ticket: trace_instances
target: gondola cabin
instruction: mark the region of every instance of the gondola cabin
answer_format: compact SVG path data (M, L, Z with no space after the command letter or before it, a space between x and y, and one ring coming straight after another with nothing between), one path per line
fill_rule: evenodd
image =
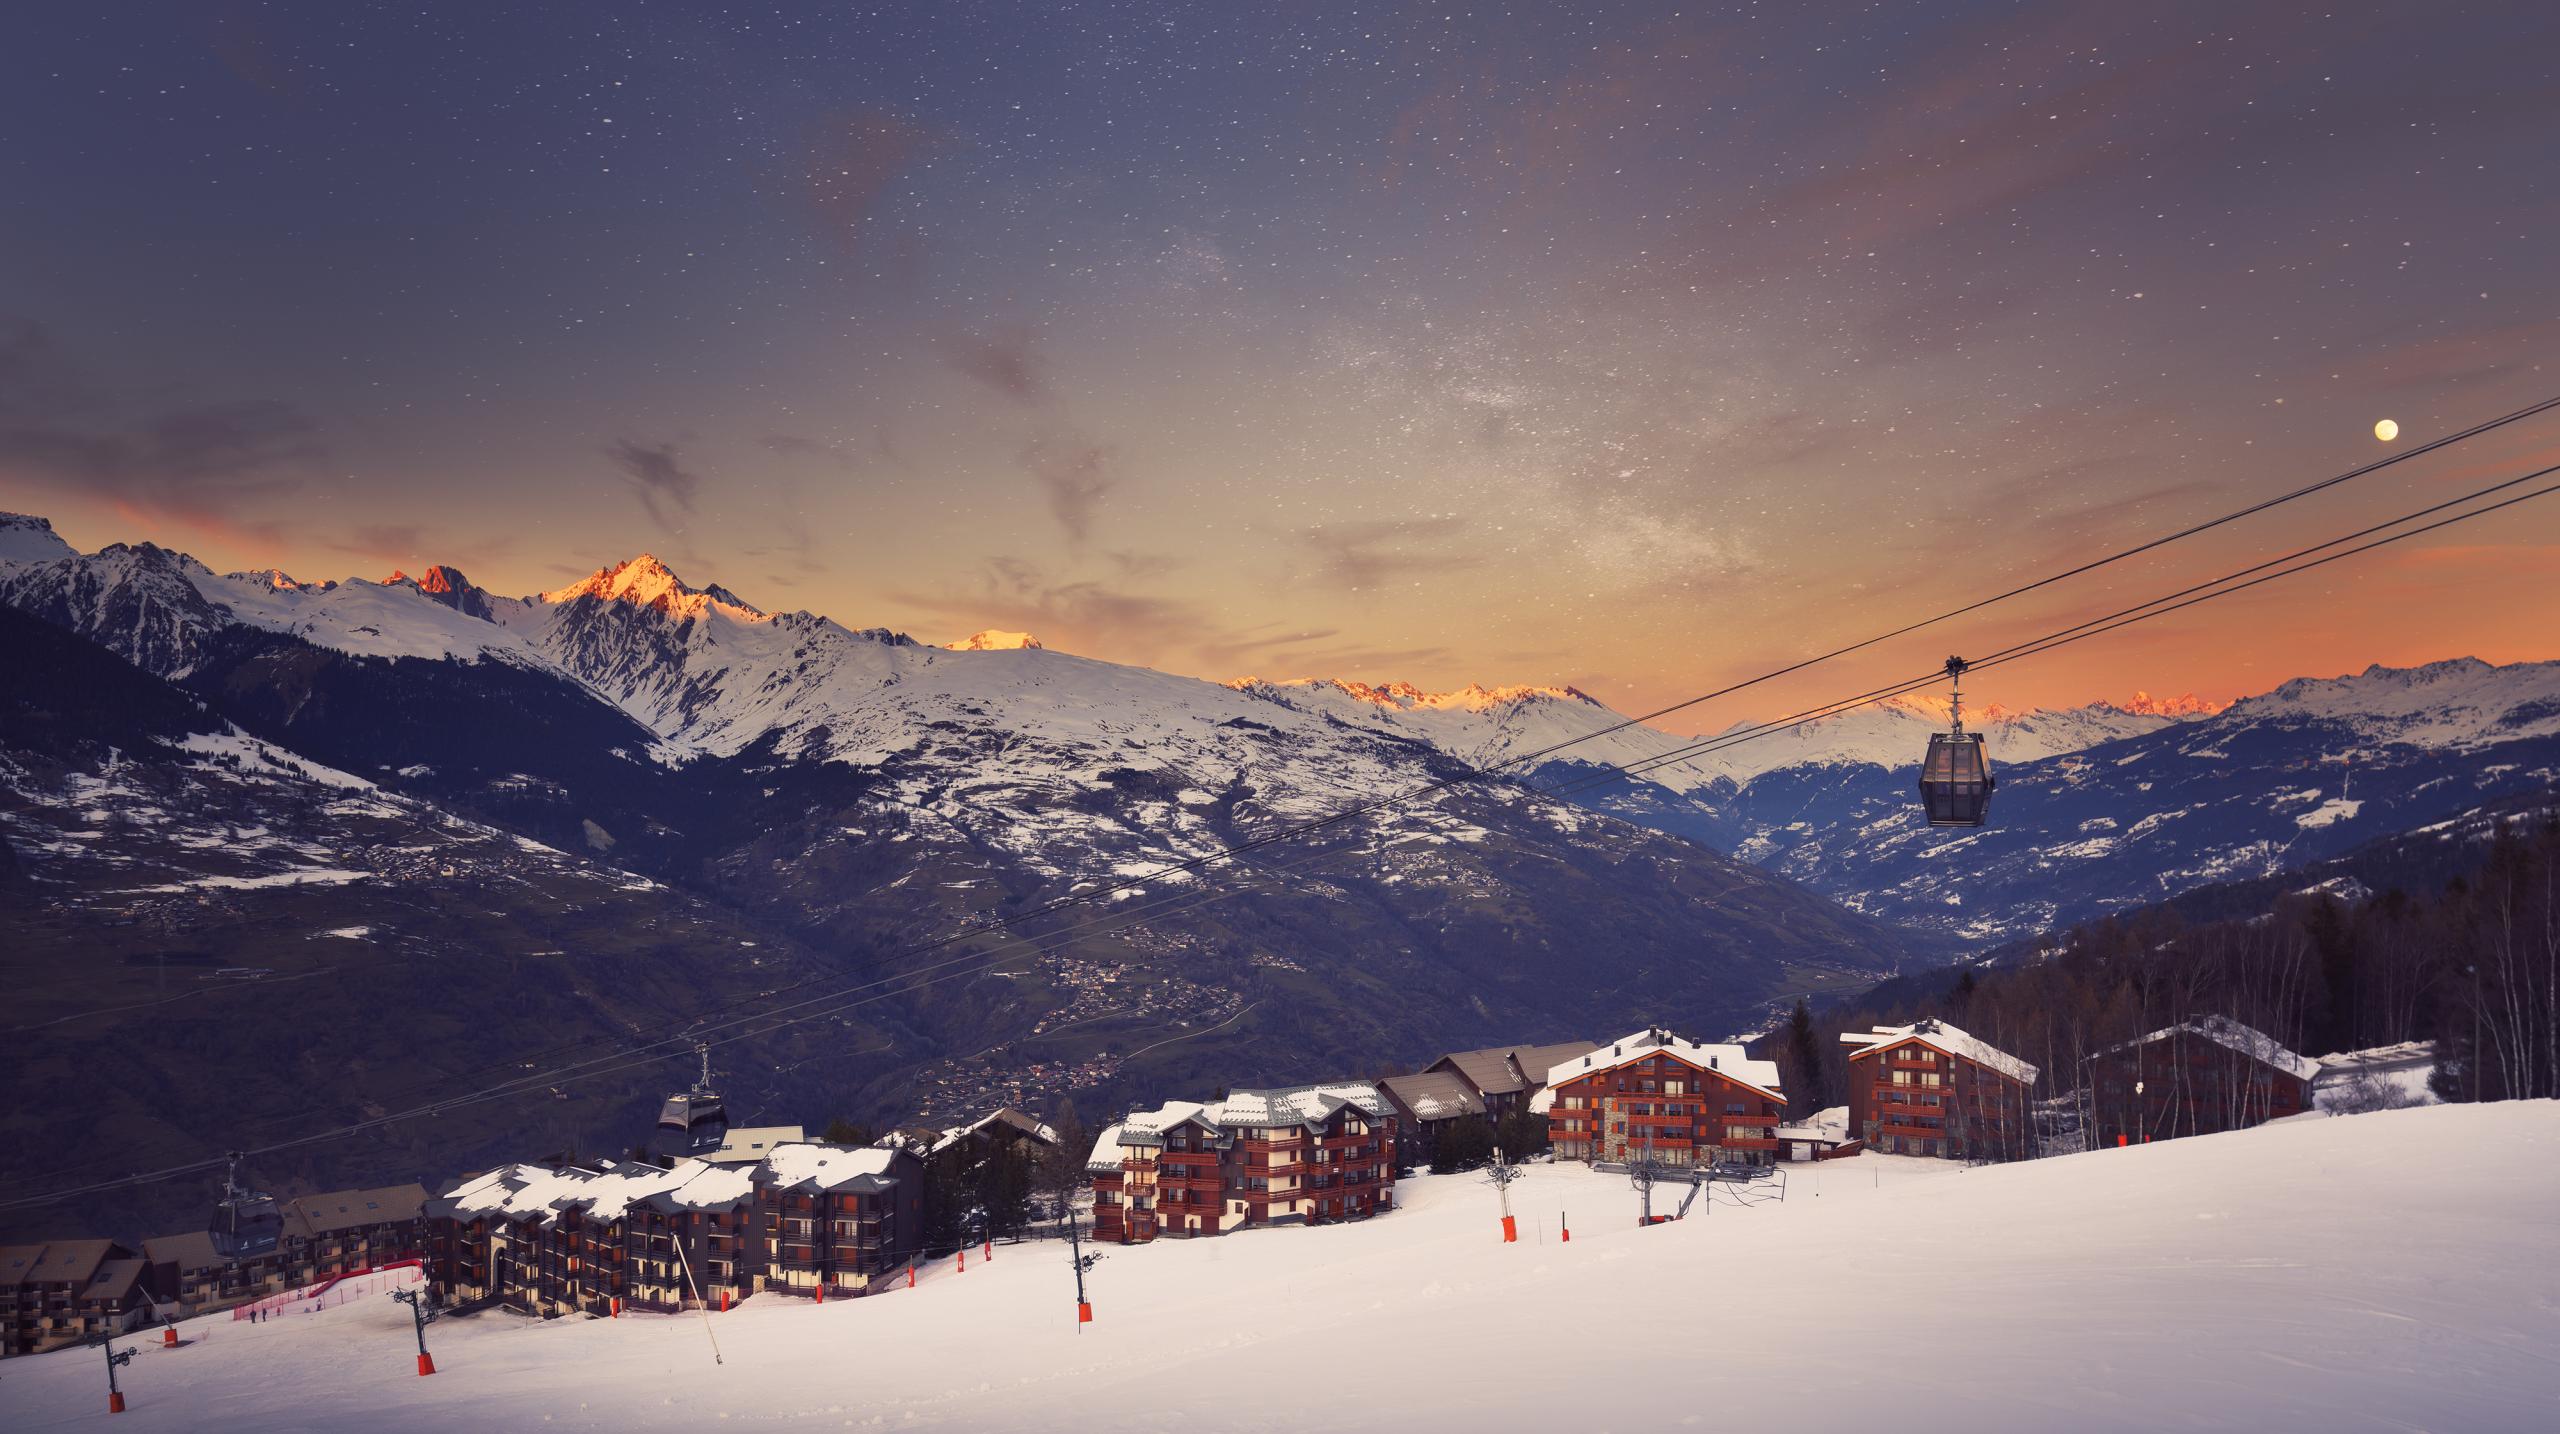
M1981 827L1986 823L1989 800L1995 784L1981 734L1966 732L1962 725L1961 678L1969 665L1962 657L1950 656L1944 665L1951 682L1950 731L1933 734L1922 762L1918 784L1929 826Z
M208 1225L208 1235L216 1253L226 1261L237 1262L273 1253L279 1247L284 1223L275 1200L267 1194L247 1189L238 1179L242 1156L234 1151L223 1197L216 1204Z
M720 1149L729 1128L724 1103L712 1086L708 1045L697 1043L696 1051L702 1062L700 1078L690 1091L671 1096L662 1103L660 1116L645 1148L649 1155L671 1158L700 1157Z
M1986 824L1989 799L1996 784L1991 772L1982 737L1979 733L1933 733L1922 764L1919 784L1928 825L1978 827Z

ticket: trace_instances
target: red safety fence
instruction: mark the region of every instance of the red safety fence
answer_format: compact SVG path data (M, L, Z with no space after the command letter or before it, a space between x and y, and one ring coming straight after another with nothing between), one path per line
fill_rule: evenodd
M302 1288L273 1295L233 1308L231 1314L234 1321L314 1312L348 1303L355 1299L386 1293L392 1289L414 1287L425 1280L422 1260L407 1259L344 1273Z

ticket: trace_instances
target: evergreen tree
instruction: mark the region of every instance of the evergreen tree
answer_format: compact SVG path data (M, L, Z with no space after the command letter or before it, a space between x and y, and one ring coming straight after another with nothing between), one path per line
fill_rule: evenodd
M1030 1224L1034 1166L1025 1140L1004 1139L995 1141L975 1167L976 1202L981 1213L981 1230L984 1238L1010 1238L1018 1235Z
M1495 1145L1494 1127L1481 1115L1461 1116L1444 1126L1432 1148L1432 1165L1435 1173L1463 1172L1478 1169L1491 1162Z
M1495 1127L1495 1142L1508 1157L1517 1160L1544 1153L1551 1148L1549 1120L1547 1116L1531 1112L1523 1106L1515 1106L1501 1116Z
M1808 1116L1832 1105L1830 1086L1822 1048L1807 1002L1800 996L1789 1018L1788 1044L1792 1054L1794 1093L1791 1103L1799 1116ZM1972 979L1968 970L1966 980Z
M976 1192L962 1147L956 1146L927 1157L921 1198L920 1235L926 1255L946 1254L969 1242L976 1223Z
M877 1134L870 1126L838 1116L830 1121L820 1137L824 1142L837 1145L858 1147L871 1145L877 1138Z

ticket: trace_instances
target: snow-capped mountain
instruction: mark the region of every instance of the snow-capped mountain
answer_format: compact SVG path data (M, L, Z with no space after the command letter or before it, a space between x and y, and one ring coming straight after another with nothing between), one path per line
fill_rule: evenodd
M22 534L0 590L18 625L77 637L261 742L409 801L663 884L788 942L860 984L907 974L864 1008L895 1040L843 1039L819 1085L776 1087L861 1118L992 1097L1029 1071L1099 1108L1176 1080L1289 1082L1554 1029L1665 1019L1712 1030L1748 1024L1813 971L1856 980L1921 956L1900 934L1759 868L1510 783L1462 784L1408 810L1377 813L1215 868L1158 876L1164 868L1381 794L1425 786L1465 770L1431 742L1224 686L1022 644L947 650L692 584L645 555L551 592L509 597L479 588L456 565L325 585L274 572L226 575L148 544L71 555ZM19 846L23 893L61 891L76 834ZM465 1021L488 987L403 986L408 1020ZM0 760L19 721L58 731L70 694L31 689L0 705ZM965 927L1120 888L1008 938L940 945ZM661 1011L685 998L638 958L582 992L637 983ZM659 937L613 918L570 939L584 947L642 951ZM294 840L322 853L342 840L325 803L309 809ZM128 742L127 763L168 765L182 759ZM270 1054L227 1053L264 1070ZM272 1014L295 1018L289 987Z
M2271 876L2501 799L2560 786L2560 661L2492 666L2470 657L2406 669L2376 668L2334 679L2298 680L2208 717L2022 764L1995 755L2000 786L1983 830L1933 830L1911 822L1908 768L1887 781L1821 782L1814 773L1774 773L1745 788L1746 814L1762 820L1736 854L1769 864L1870 914L1983 942L2024 937L2219 882Z
M39 517L0 512L0 571L16 566L76 556L76 550L54 531L49 520Z
M1402 682L1379 685L1336 679L1265 680L1245 677L1229 685L1276 704L1350 725L1419 740L1472 765L1520 763L1518 776L1585 806L1726 850L1749 845L1761 834L1754 785L1778 773L1770 788L1798 801L1805 790L1867 788L1916 763L1931 734L1947 726L1946 700L1907 696L1762 733L1746 721L1703 739L1680 737L1636 722L1572 687L1475 685L1436 694ZM1967 715L1970 729L1985 732L2004 763L2058 755L2209 715L2216 707L2189 696L2163 700L2139 693L2127 704L2100 703L2064 710L1984 708ZM1706 750L1685 752L1702 739Z
M947 650L964 651L999 651L1042 648L1044 644L1031 634L1022 632L988 629L956 642L945 644Z

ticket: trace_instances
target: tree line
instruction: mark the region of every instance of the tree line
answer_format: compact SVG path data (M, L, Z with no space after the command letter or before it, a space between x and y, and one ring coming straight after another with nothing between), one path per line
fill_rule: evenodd
M2191 923L2169 908L2155 907L2079 927L2045 941L2016 964L1967 967L1931 989L1912 994L1905 982L1816 1014L1802 1004L1762 1045L1784 1074L1794 1119L1844 1101L1849 1081L1843 1032L1941 1018L2041 1067L2040 1098L2085 1097L2085 1062L2097 1052L2189 1020L2218 1014L2252 1027L2309 1057L2421 1040L2436 1044L2435 1094L2448 1102L2560 1096L2560 817L2498 827L2476 868L2433 891L2303 892L2276 897L2263 912L2237 919Z

